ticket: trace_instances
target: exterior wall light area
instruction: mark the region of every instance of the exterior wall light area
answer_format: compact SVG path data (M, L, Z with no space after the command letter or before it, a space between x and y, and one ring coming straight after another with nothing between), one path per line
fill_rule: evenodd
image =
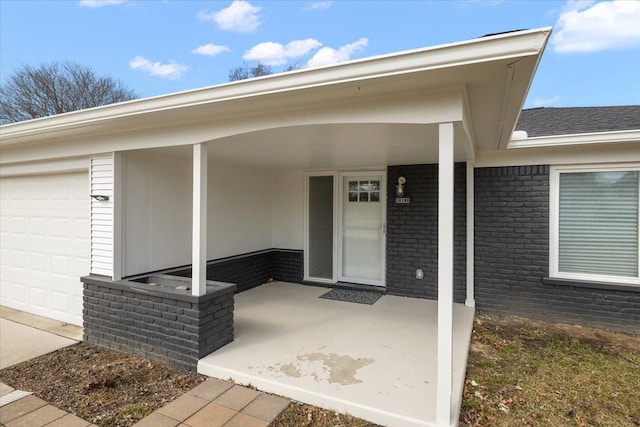
M398 197L402 197L404 194L404 185L406 182L406 178L403 176L402 176L398 178L398 184L394 187L396 187L396 196Z
M404 185L405 185L407 181L405 177L401 175L398 179L398 184L395 186L396 190L396 196L395 203L398 204L409 204L410 202L410 198L406 196Z

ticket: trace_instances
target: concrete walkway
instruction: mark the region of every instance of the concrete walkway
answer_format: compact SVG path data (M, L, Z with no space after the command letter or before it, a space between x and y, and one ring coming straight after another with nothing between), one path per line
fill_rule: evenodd
M259 392L224 381L211 378L137 423L135 427L265 427L291 402L283 398ZM96 425L63 411L28 393L15 390L0 382L0 425L8 427L93 427Z
M82 338L82 328L57 321L4 307L0 307L0 370L31 359L77 343ZM8 427L29 426L38 427L42 426L59 427L86 427L92 424L74 415L61 410L34 396L30 392L20 391L0 382L0 425Z
M211 378L137 423L135 427L266 427L290 402L286 399L216 379ZM0 307L1 338L0 343L0 364L4 368L75 343L75 340L57 335L61 333L69 337L81 338L82 334L81 328L22 312ZM0 426L5 427L97 427L96 425L59 409L51 405L28 392L16 390L0 381Z
M63 337L38 329L8 320L4 318L0 318L0 370L16 364L77 343L77 341Z
M134 425L137 427L266 427L290 402L284 398L259 392L255 390L217 379L211 378Z
M0 389L4 395L0 396L0 425L8 427L85 427L89 426L94 427L98 427L74 415L61 410L30 394L24 396L25 392L17 391L3 383L0 383Z

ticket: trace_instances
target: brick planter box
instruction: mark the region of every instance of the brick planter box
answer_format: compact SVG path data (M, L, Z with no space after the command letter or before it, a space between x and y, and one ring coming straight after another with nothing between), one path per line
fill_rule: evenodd
M197 297L190 294L190 278L178 277L159 274L132 280L111 281L108 277L91 275L80 279L84 284L84 341L89 344L138 355L186 370L196 370L198 360L232 341L234 336L233 316L235 284L207 281L207 294Z

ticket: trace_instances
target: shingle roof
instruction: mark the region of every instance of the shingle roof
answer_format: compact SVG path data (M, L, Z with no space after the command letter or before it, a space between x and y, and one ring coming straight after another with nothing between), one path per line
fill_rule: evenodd
M526 131L529 137L557 135L564 135L640 129L640 105L634 106L588 107L548 108L548 107L523 110L515 129Z

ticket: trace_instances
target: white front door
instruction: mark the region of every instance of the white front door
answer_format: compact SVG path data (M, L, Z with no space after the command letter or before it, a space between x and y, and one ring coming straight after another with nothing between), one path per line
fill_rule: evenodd
M386 197L386 172L382 171L374 172L340 173L340 199L339 232L338 277L339 281L384 286L385 284Z

